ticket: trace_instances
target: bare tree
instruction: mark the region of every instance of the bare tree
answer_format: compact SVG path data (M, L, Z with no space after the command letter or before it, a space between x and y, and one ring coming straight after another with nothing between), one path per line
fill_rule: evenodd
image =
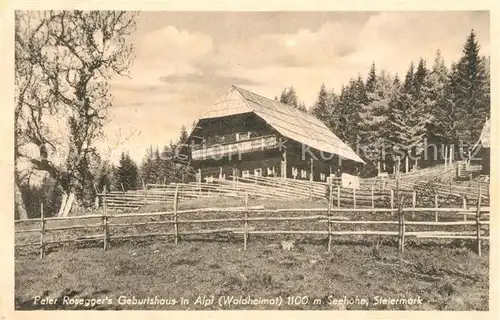
M91 158L96 155L96 148L92 145L98 137L102 135L102 129L107 119L107 111L113 101L109 89L109 80L115 75L126 76L133 60L133 47L127 38L135 29L136 13L121 11L17 11L15 17L15 79L16 85L15 108L15 146L16 166L23 161L29 163L33 169L47 172L57 183L67 197L64 199L71 199L85 188L85 180L88 175ZM72 205L64 202L60 208Z

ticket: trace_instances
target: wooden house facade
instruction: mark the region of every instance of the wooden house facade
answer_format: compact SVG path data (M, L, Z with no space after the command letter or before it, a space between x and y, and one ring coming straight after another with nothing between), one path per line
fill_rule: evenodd
M296 108L256 94L238 87L234 86L210 108L203 113L185 143L189 146L189 156L191 164L197 171L197 180L208 181L216 178L229 179L233 177L262 176L270 176L304 180L325 181L332 174L338 175L343 172L355 174L363 161L352 149L343 142L320 121L313 116Z

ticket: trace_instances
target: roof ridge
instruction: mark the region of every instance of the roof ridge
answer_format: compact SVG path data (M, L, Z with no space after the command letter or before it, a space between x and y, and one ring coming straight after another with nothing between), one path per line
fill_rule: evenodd
M304 111L298 108L288 104L282 102L278 100L271 99L269 98L254 92L237 86L236 85L232 85L237 91L242 90L258 96L264 99L280 104L285 106L291 109L292 110L296 110L304 114L310 116L308 115L312 115L306 111Z

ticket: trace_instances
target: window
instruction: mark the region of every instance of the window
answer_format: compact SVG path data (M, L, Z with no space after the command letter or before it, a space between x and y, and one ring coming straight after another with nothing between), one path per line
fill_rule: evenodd
M294 167L292 167L292 175L295 179L298 175L298 169Z
M320 173L320 179L321 181L325 181L326 179L326 174L324 173Z
M268 167L267 170L267 176L274 176L274 167Z
M209 183L213 183L213 178L214 180L213 176L207 176L204 178L205 182Z
M260 167L259 169L255 169L254 171L254 175L256 176L260 176L258 177L262 176L262 170Z
M215 136L215 139L216 143L224 143L225 141L225 136Z
M306 179L307 177L307 170L303 169L301 171L301 178L302 178Z
M246 132L244 133L236 133L236 141L240 141L247 140L251 138L251 132Z
M249 177L250 175L249 170L245 170L243 171L242 172L242 177L245 178Z

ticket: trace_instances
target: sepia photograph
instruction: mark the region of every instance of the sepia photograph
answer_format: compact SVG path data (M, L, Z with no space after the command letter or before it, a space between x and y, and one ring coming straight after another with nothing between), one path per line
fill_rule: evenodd
M491 144L490 11L157 11L48 9L13 11L14 109L13 114L14 292L14 310L170 310L491 311L490 301L490 150Z

